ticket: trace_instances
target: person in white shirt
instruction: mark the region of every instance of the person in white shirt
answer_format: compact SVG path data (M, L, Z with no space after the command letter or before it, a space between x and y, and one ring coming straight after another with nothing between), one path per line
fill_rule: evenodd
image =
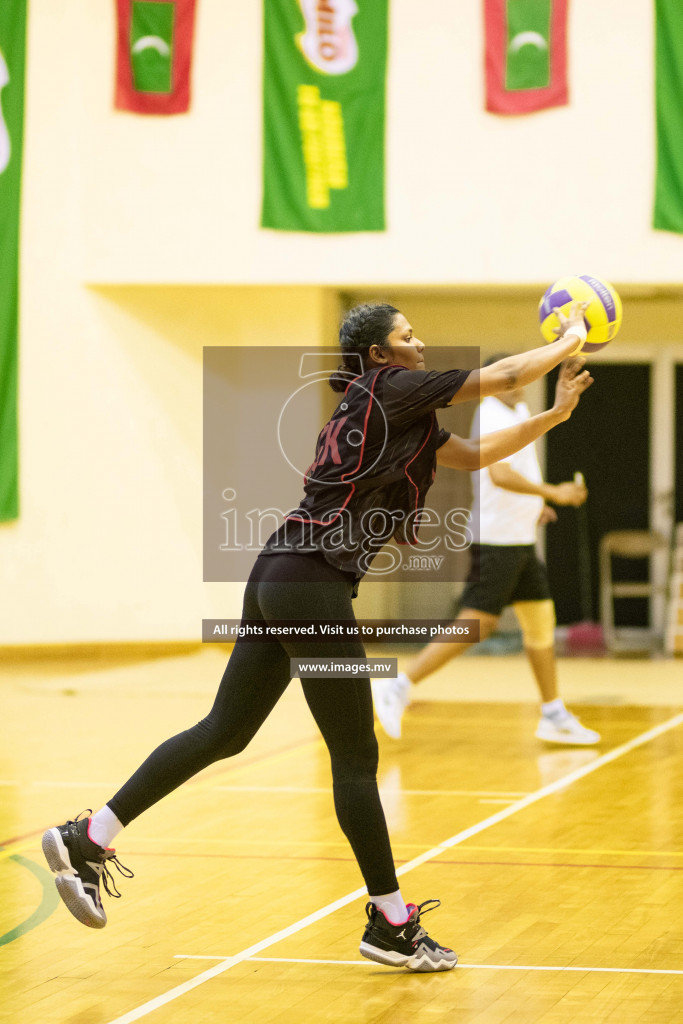
M554 638L555 611L545 566L536 553L536 527L558 519L552 505L582 505L588 496L585 486L570 481L555 485L544 483L534 442L513 455L473 474L474 498L471 520L476 542L471 547L471 569L461 599L458 620L478 620L481 642L495 630L504 607L512 605L522 628L525 649L541 698L541 715L535 735L547 743L585 746L600 742L600 734L586 727L566 708L558 693ZM392 679L373 680L374 708L384 729L392 738L400 738L402 714L410 702L410 689L473 644L433 642L423 649L408 667L407 671ZM473 421L471 437L481 436L525 421L531 416L524 400L524 388L483 399ZM484 364L504 358L500 353Z

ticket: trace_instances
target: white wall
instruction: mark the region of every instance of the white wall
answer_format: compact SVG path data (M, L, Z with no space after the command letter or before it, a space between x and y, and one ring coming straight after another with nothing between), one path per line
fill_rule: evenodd
M477 0L391 0L387 130L387 203L389 228L387 233L324 237L258 230L261 179L261 4L200 0L196 37L192 111L185 117L149 119L112 111L114 5L107 0L62 0L65 13L54 36L36 42L33 65L61 53L60 73L70 75L80 94L77 148L82 171L83 248L82 275L91 281L377 284L547 282L568 272L592 272L616 281L680 281L683 277L683 239L650 228L655 164L653 5L636 0L571 0L569 23L570 106L527 116L506 118L483 112L482 4ZM33 0L32 20L44 18L52 0Z
M0 644L64 643L88 641L187 640L201 637L201 618L240 615L242 586L202 584L202 345L207 344L300 344L302 337L320 345L331 337L329 299L320 288L182 288L112 287L97 291L82 289L65 274L39 282L28 264L25 269L26 290L37 298L33 304L24 299L20 415L21 519L0 529L0 553L6 598L0 620Z

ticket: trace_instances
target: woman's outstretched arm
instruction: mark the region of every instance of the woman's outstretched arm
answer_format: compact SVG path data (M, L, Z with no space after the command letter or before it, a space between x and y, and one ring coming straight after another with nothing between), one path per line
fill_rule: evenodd
M449 439L437 452L437 463L450 468L471 471L479 470L513 454L534 441L558 424L569 419L582 394L594 382L588 370L582 370L586 359L578 357L566 361L561 369L556 388L554 404L551 409L533 416L524 422L477 438L465 439L452 434Z
M479 370L474 370L453 397L449 404L481 399L523 387L542 377L568 357L577 355L586 337L586 329L583 319L586 303L576 303L567 318L558 309L557 314L560 324L558 340L550 344L499 360Z

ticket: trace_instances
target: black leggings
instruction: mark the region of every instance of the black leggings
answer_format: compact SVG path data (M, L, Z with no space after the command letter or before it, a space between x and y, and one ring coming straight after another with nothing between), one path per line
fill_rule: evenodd
M211 711L200 723L162 743L108 803L124 826L209 764L244 750L290 683L290 657L366 657L361 641L314 642L288 638L280 642L262 642L241 638L235 644ZM331 759L334 801L338 820L351 845L371 896L397 891L398 887L386 824L377 786L378 747L374 731L370 678L317 678L301 680L305 698L327 745ZM243 618L265 622L287 619L355 621L351 600L353 577L329 566L320 555L280 554L259 557L245 589Z

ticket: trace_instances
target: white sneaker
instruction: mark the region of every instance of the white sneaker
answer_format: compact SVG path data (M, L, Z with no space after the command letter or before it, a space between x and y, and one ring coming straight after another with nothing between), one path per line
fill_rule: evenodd
M599 733L582 725L575 715L567 711L562 715L542 715L535 734L537 738L548 743L579 746L588 746L600 742L601 738Z
M411 682L405 674L401 673L396 677L375 679L371 682L374 706L379 720L384 730L390 737L398 740L401 736L401 722L405 708L410 704L410 696Z

